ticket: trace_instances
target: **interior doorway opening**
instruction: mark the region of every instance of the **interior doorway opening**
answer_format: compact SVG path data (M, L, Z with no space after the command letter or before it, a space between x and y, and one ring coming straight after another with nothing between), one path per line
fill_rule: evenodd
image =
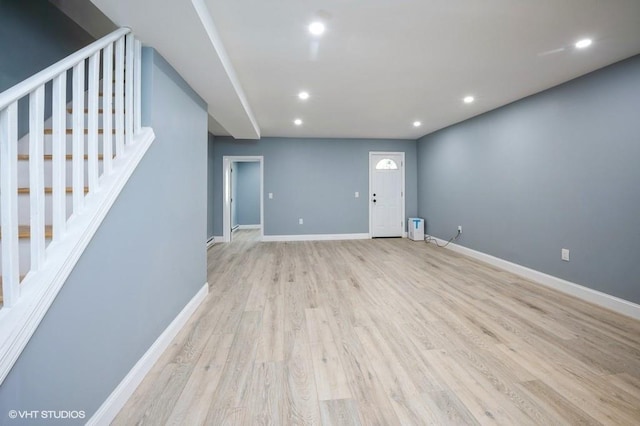
M261 241L264 235L264 172L262 156L223 156L223 242L230 242L233 237L233 229L259 229ZM248 194L239 194L238 190L242 191L244 186L244 191L253 193L259 191L258 202L246 201L246 214L240 221L239 214L243 214L242 210L242 196ZM241 182L243 168L247 173L247 182ZM259 222L257 223L246 223L248 222ZM255 204L259 204L259 208Z

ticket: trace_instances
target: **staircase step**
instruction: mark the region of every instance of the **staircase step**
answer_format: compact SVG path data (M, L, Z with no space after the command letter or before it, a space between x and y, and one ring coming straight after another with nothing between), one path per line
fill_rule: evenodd
M116 139L115 135L99 133L97 136L98 142L98 152L103 152L104 144L105 140L111 143L113 152L115 152L116 143L115 139ZM26 155L30 154L29 147L29 133L19 140L18 147L18 155ZM53 140L54 136L51 134L43 134L43 153L48 154L53 154ZM66 133L64 136L66 145L65 149L65 153L73 154L74 138L73 133ZM84 134L82 137L85 148L85 153L88 153L88 137Z
M18 235L19 239L29 239L30 237L30 226L28 225L19 225L19 231ZM51 239L52 237L52 226L50 225L45 225L45 238ZM2 237L2 232L0 227L0 240Z
M4 277L0 276L0 289L2 286L3 278ZM20 275L19 278L20 282L21 281L25 278L25 275Z
M25 187L23 188L18 188L18 194L28 194L30 193L30 189L29 187ZM50 187L45 187L44 189L44 193L47 194L51 194L52 192L52 188ZM73 188L71 187L66 187L66 193L73 193ZM85 195L89 191L88 187L84 187L84 189Z
M0 305L4 304L3 303L3 298L2 287L3 279L1 275L0 277ZM21 283L25 276L25 275L20 275L19 280Z
M30 180L31 160L34 160L33 156L28 154L28 149L26 152L19 154L17 164L18 175L17 188L30 187ZM43 154L42 160L43 169L44 187L53 187L53 176L54 162L51 154ZM68 186L72 185L74 173L74 155L71 153L62 157L65 180L63 185ZM88 155L78 157L81 159L81 167L80 172L85 182L81 185L87 185L89 173L89 160ZM97 159L99 175L103 174L104 168L103 162L105 158L103 154L98 154Z
M53 129L49 128L48 129L44 129L44 134L47 135L52 135L53 133ZM67 128L65 131L66 134L69 135L73 134L73 129ZM103 134L105 130L101 129L98 129L98 134ZM84 129L84 133L86 136L89 132L89 130L88 129ZM112 131L113 135L114 133L115 135L116 131L114 128Z
M104 113L104 109L103 108L99 108L98 110L98 114L102 114ZM67 108L67 112L70 114L74 113L73 112L73 108ZM88 114L89 112L88 108L85 108L84 111L85 114ZM113 109L112 112L112 114L115 114L115 109Z
M19 154L18 156L18 160L21 161L28 161L31 157L27 154ZM44 154L44 160L47 161L51 161L54 155L50 154ZM68 154L66 155L65 156L66 160L70 160L74 159L72 154ZM104 157L102 153L98 155L98 160L103 160ZM88 155L84 155L84 159L88 161Z
M18 208L18 225L29 225L31 218L30 214L31 210L31 196L28 188L24 188L17 194ZM45 206L44 216L45 224L50 225L53 223L53 196L51 188L47 188L51 184L45 184L45 191L43 195ZM65 202L65 211L67 220L73 213L73 195L74 193L71 188L65 188L63 195ZM71 181L67 179L65 185L66 186L71 186ZM28 185L22 185L21 188L28 187ZM84 192L86 195L86 187Z

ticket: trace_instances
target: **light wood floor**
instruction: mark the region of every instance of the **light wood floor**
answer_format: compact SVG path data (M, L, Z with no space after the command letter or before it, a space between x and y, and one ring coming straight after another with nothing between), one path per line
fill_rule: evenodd
M329 242L267 243L238 239L230 244L215 244L209 251L209 297L159 361L115 420L116 425L148 424L216 425L229 424L417 425L430 424L477 424L542 425L583 424L640 425L640 323L528 282L516 276L434 246L402 239Z
M260 229L237 229L232 232L232 242L249 242L251 241L256 242L260 240Z

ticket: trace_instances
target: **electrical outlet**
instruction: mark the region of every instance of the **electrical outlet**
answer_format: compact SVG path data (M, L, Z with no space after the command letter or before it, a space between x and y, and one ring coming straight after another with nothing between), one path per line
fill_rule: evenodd
M357 190L355 193L355 198L359 198L359 193Z
M303 223L303 218L299 218L299 224L302 225Z
M570 250L568 249L563 249L565 248L561 249L561 260L569 262L570 260Z
M458 227L458 233L461 234L462 232L462 227L460 224Z
M268 193L268 197L269 199L273 199L273 193L269 192L271 193Z

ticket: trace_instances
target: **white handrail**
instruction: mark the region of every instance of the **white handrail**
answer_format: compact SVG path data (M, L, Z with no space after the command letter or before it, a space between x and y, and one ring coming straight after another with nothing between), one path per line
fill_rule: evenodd
M61 60L20 83L8 89L0 94L0 111L12 103L18 100L42 85L48 82L58 75L68 70L94 53L99 51L108 45L114 42L124 35L129 34L132 29L123 27L81 49L73 54Z

